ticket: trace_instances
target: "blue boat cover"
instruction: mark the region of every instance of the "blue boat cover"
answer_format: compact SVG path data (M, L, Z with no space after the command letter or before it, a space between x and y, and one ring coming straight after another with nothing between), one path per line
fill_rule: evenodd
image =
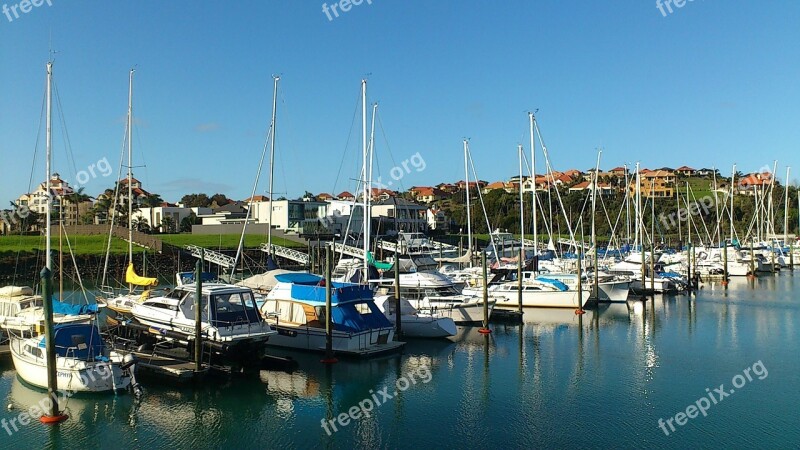
M56 348L56 355L63 357L73 357L80 360L87 361L103 358L104 352L104 343L99 329L96 325L90 324L65 324L54 326L54 340ZM38 346L41 348L46 348L46 340L43 336Z
M666 278L671 278L675 279L680 278L683 276L679 274L674 272L656 272L659 277Z
M562 282L558 280L550 278L541 277L537 277L536 280L539 281L553 285L561 291L566 291L568 290L568 286Z
M98 311L98 304L87 304L83 305L75 304L70 304L59 301L55 296L52 300L53 310L54 313L66 315L77 315L96 314Z
M359 332L379 328L390 328L392 324L374 303L371 289L366 285L332 282L331 301L334 306L331 313L334 329L347 332ZM275 276L278 281L292 283L291 295L294 300L325 305L325 291L324 278L313 274L305 273L288 273ZM363 312L364 305L368 308L370 312Z

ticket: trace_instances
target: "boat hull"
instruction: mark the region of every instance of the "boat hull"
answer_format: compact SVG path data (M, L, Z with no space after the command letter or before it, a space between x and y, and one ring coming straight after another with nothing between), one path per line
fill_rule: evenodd
M630 291L631 283L630 281L611 281L607 282L600 282L598 285L598 290L597 301L602 302L626 302Z
M523 291L522 300L523 307L562 308L576 308L585 306L589 299L589 291L584 291L582 297L582 305L579 304L578 295L578 291ZM519 307L518 290L512 290L504 291L496 290L491 292L492 297L497 298L497 305L500 307Z
M110 362L89 362L56 356L57 390L73 392L106 392L125 389L130 385L131 379L119 366L120 357L113 353ZM26 339L11 338L11 350L13 362L18 376L29 385L44 389L48 389L46 359L35 357L24 352L23 347L26 343Z
M379 328L356 333L349 333L333 330L332 348L335 354L357 357L367 357L399 351L405 343L394 341L394 328ZM268 341L267 346L298 350L317 352L324 352L326 348L326 329L313 327L284 325L273 323L270 325L278 332Z

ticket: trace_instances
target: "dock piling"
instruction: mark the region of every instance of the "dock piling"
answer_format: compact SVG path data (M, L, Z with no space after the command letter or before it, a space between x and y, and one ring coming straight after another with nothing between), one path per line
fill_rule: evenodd
M483 320L482 327L479 329L479 333L484 334L492 333L488 326L489 322L488 301L488 282L486 253L487 252L481 251L482 274L483 278Z

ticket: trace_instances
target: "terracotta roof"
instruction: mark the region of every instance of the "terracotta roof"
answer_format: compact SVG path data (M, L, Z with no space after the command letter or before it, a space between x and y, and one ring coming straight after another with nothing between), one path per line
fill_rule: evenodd
M351 198L355 198L355 196L351 193L347 191L344 191L342 192L336 196L338 199Z
M270 201L269 197L262 195L255 195L255 196L245 199L244 202L248 203L252 201L253 202L263 202Z

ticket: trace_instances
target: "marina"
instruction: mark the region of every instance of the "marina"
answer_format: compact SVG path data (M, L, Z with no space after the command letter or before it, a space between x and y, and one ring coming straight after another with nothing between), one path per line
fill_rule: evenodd
M76 447L87 444L98 433L143 446L184 446L193 441L223 442L242 448L262 447L253 443L271 440L270 446L371 448L387 446L490 447L572 446L632 448L659 447L667 437L671 446L725 446L788 447L800 442L795 415L781 414L797 403L797 359L784 356L798 350L796 337L797 283L792 272L774 276L732 280L726 289L713 282L691 295L659 295L641 302L601 304L581 316L562 309L526 309L523 324L491 324L492 334L478 334L478 327L459 327L459 334L450 341L409 341L402 354L366 361L343 361L332 366L320 363L318 355L298 354L296 371L266 370L220 382L181 385L152 381L145 383L146 395L138 402L130 394L110 397L72 397L67 404L72 416L56 433L34 423L14 433L14 442L23 447ZM713 407L706 415L665 435L657 421L681 410L721 383L730 386L732 377L759 360L769 372L762 380L756 377L738 392ZM42 393L20 383L8 359L0 363L0 394L13 408L0 414L6 420L40 400ZM361 418L328 435L319 421L334 418L388 385L392 398ZM392 393L399 379L418 373L423 366L431 371L428 384L423 377L395 397ZM601 430L612 427L618 431L610 433Z
M319 4L295 1L158 3L13 0L0 8L4 92L0 112L0 433L1 449L274 449L583 448L589 449L800 448L800 314L800 183L797 179L799 34L800 2L722 4L675 1L567 4L537 0L443 2L348 0Z

